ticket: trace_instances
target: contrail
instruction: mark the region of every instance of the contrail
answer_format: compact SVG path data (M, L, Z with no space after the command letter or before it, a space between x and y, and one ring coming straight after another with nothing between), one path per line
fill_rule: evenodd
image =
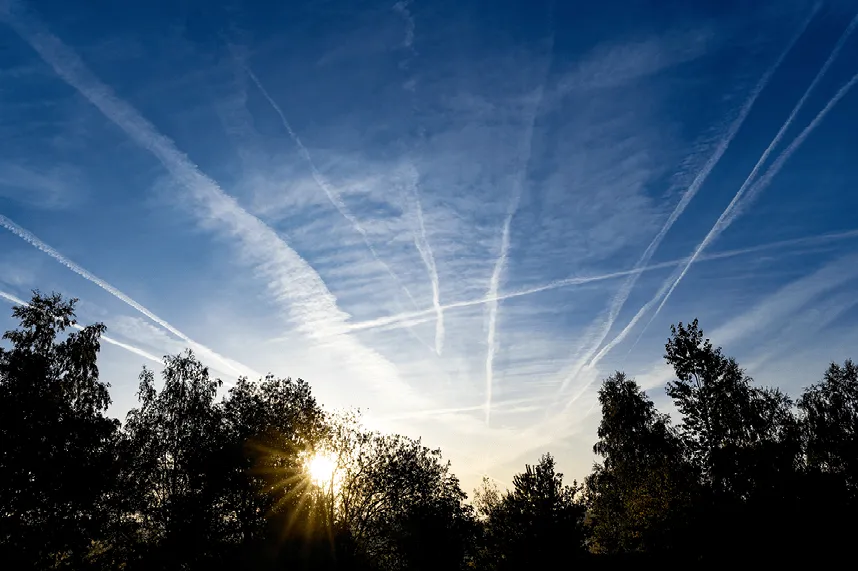
M319 171L308 150L292 127L281 108L271 96L251 69L245 63L241 62L246 72L268 102L278 115L284 127L310 169L312 177L316 183L324 192L331 203L344 218L352 225L353 229L359 233L363 241L377 263L381 265L391 278L400 286L414 306L418 305L409 290L392 270L379 256L376 250L370 241L366 231L341 198L338 191L332 186L324 175Z
M625 270L598 275L574 277L558 280L545 284L498 295L496 300L500 301L575 285L581 285L614 279L634 274L679 266L687 262L689 257L658 263L635 269ZM778 241L745 248L728 250L700 256L697 262L722 259L790 246L799 246L858 237L858 229ZM408 312L350 324L345 329L350 332L392 327L407 322L409 326L432 320L433 308L418 311ZM486 304L493 300L484 298L455 302L442 305L444 311ZM661 297L657 294L656 301Z
M414 238L415 245L427 270L432 288L432 301L436 316L435 351L439 356L442 352L445 334L443 308L440 303L440 285L434 255L428 241L418 189L418 174L412 165L410 170L412 179L407 186L410 191L418 224L419 233L415 233Z
M413 209L417 219L418 233L412 229L415 245L427 271L432 291L432 301L435 312L435 355L442 355L445 333L443 309L440 303L440 284L434 255L427 237L419 191L419 173L411 162L409 168L412 183L405 186L410 192L410 199L414 204ZM415 37L415 20L409 9L410 0L398 1L392 9L401 16L405 25L405 35L402 45L413 57L417 55L413 45ZM403 88L410 92L412 113L416 112L415 85L407 81ZM400 61L400 69L405 70L409 68L409 57Z
M133 308L161 327L187 343L201 354L206 355L239 375L245 375L252 374L253 378L261 376L251 368L234 361L193 340L170 324L107 282L67 258L26 229L20 226L0 213L0 225L39 250L53 258L58 262L80 276L101 288Z
M711 172L721 159L745 121L762 91L766 88L771 78L806 30L819 8L817 4L776 60L764 73L741 108L737 116L730 125L725 135L716 146L715 151L709 158L687 188L667 220L635 264L634 269L638 269L647 265L669 231L705 182ZM630 274L611 302L607 319L603 322L600 332L587 351L578 361L561 385L559 392L564 391L583 366L592 366L597 360L594 354L607 336L640 276L640 272Z
M766 159L806 100L810 92L816 85L836 57L846 40L858 23L858 15L855 16L839 40L831 54L804 94L775 138L763 154L736 194L703 240L698 246L668 290L650 320L650 324L664 306L671 295L702 251L728 227L741 213L742 206L751 203L757 195L764 190L786 162L835 105L845 96L858 80L858 74L854 75L834 96L814 118L810 123L777 158L763 176L751 186L751 182L757 174L761 165ZM747 190L748 195L743 202L741 199Z
M485 365L486 385L485 420L486 424L490 422L493 382L493 363L496 350L496 328L499 303L498 292L501 274L506 264L508 254L510 238L509 238L511 222L519 203L521 192L520 188L515 191L509 207L503 226L500 253L493 270L487 295L489 316L487 346L487 353Z
M493 384L493 363L496 351L496 333L499 302L498 294L501 276L507 262L510 244L510 235L511 223L520 202L526 169L530 160L533 132L539 104L538 102L529 123L526 138L525 161L513 194L508 205L507 214L502 227L501 243L500 252L491 275L486 296L489 316L487 342L487 354L485 364L486 397L485 406L485 421L487 425L490 420ZM539 95L537 102L541 101L544 84L539 87Z
M105 334L101 334L100 339L108 343L119 347L158 364L162 364L162 360L144 350L134 346L114 339ZM30 304L13 295L0 291L0 297L16 305L25 306L29 306ZM79 330L85 329L76 323L71 326Z
M496 351L496 332L499 303L498 294L501 277L507 261L510 244L510 231L512 220L518 209L529 164L531 159L534 130L537 117L543 99L545 84L552 64L554 39L552 34L548 48L549 56L542 81L538 87L536 99L525 134L525 145L522 168L520 169L514 190L507 208L507 213L502 229L500 252L491 275L487 293L489 322L488 320L487 351L485 366L486 399L485 404L485 422L488 426L490 421L493 384L493 363Z
M162 134L132 106L120 99L90 71L79 57L32 15L16 8L0 15L40 56L65 82L74 88L136 143L157 158L197 208L190 211L201 224L235 240L240 249L241 259L266 281L269 293L282 310L283 317L295 325L295 329L316 342L334 331L344 331L348 315L337 306L335 298L316 271L272 229L241 207L235 199L224 192L215 181L206 175L167 137ZM341 335L331 347L333 356L345 365L364 371L377 390L406 402L421 402L411 388L402 382L394 365L374 350L368 348L349 335Z
M858 21L857 15L842 35L829 56L760 158L728 206L708 234L687 260L681 270L665 282L653 298L640 309L621 332L598 352L587 364L588 369L594 367L604 356L625 339L641 318L660 299L660 303L640 334L640 338L661 310L690 267L695 262L707 245L719 235L733 220L738 213L737 205L771 153L781 140L813 90L831 65ZM786 161L840 98L844 96L853 82L851 81L843 87L810 124L776 160L763 178L753 184L746 202L750 200L766 186ZM569 402L574 402L580 393Z

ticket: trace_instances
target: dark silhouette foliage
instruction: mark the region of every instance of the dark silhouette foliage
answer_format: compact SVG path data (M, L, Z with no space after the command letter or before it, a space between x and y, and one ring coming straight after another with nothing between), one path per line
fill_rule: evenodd
M20 321L20 328L3 335L11 347L0 351L0 560L25 568L75 568L83 565L92 543L102 540L115 494L118 423L103 414L110 402L107 385L99 380L96 358L104 325L97 324L75 330L74 307L76 300L62 300L59 295L44 296L36 292L29 306L15 307L12 314Z
M676 376L665 388L677 411L674 420L660 411L634 380L619 371L604 380L598 394L602 415L594 450L598 460L582 485L566 485L549 453L513 477L512 489L502 491L486 479L470 503L440 452L415 439L370 431L361 426L358 413L332 415L322 410L305 381L269 376L259 380L239 379L227 390L190 351L166 357L159 375L145 367L139 376L138 403L122 424L106 415L110 385L100 380L97 361L104 325L78 326L74 314L75 301L35 292L30 304L12 309L19 328L5 333L0 351L0 560L4 569L60 569L193 570L197 569L423 571L470 569L500 571L534 568L626 568L633 565L823 565L849 558L858 498L858 367L851 361L831 365L818 382L807 387L795 402L777 389L758 386L735 361L706 339L697 321L672 327L664 355Z
M546 453L535 466L527 465L524 471L513 478L513 489L503 494L486 482L477 495L478 509L482 518L481 548L478 563L481 568L502 570L522 569L529 565L551 566L560 561L580 560L584 555L584 523L585 507L579 497L580 487L575 483L571 486L564 485L562 474L556 472L554 458Z

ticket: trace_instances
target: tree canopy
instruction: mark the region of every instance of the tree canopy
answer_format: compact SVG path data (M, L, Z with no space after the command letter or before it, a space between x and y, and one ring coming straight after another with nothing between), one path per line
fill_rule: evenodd
M122 422L108 417L109 385L100 379L97 361L104 324L77 325L74 300L35 292L29 304L12 309L19 326L5 334L0 349L0 558L9 569L260 569L349 569L373 571L473 570L502 571L529 568L625 567L632 562L668 564L790 564L833 561L848 555L858 501L858 365L834 363L794 401L778 389L757 385L736 361L706 338L697 320L672 327L663 355L676 376L665 388L677 412L665 415L630 376L618 371L604 380L597 395L602 414L593 451L598 459L582 484L565 482L548 452L513 478L506 491L487 478L469 501L441 451L410 437L367 430L356 412L329 413L316 401L307 382L269 375L261 379L238 378L228 389L189 351L165 357L160 371L141 369L136 405Z

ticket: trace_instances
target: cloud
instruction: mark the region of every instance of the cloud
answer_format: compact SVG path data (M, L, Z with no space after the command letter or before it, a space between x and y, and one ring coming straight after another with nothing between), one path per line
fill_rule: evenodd
M839 53L846 40L858 23L858 15L855 16L838 41L828 58L798 102L770 144L765 150L747 178L707 235L695 250L691 257L665 294L650 321L658 314L700 253L728 227L748 204L766 187L786 162L843 96L858 82L858 74L838 90L811 122L778 157L762 177L754 183L754 178L763 164L789 127L811 92L823 76ZM742 200L746 190L749 195Z
M405 25L405 35L402 44L403 47L408 48L412 48L415 35L415 22L410 10L410 0L401 0L393 5L393 9L403 18Z
M642 306L620 333L597 354L591 361L595 364L625 338L643 316L658 302L657 308L639 335L638 340L659 313L690 267L699 257L703 250L732 223L743 207L767 186L783 165L837 102L852 86L858 80L858 76L841 88L806 128L796 138L776 160L762 178L755 180L760 168L780 141L811 92L836 58L846 39L858 22L857 16L841 37L830 55L775 136L735 195L733 199L704 239L698 246L682 267L671 276L651 299ZM797 35L779 59L778 65L797 39ZM744 203L740 202L747 189L748 193ZM807 27L806 21L800 33Z
M28 230L18 225L5 216L0 215L0 225L31 245L49 256L75 273L106 291L121 301L132 307L166 330L187 343L192 348L200 353L202 357L211 359L221 367L225 367L224 371L231 371L240 375L260 376L254 370L221 355L211 349L195 341L167 322L104 280L98 277L65 257L56 250L42 241Z
M107 318L108 330L120 336L133 341L137 344L146 346L167 354L174 354L179 352L184 348L184 344L169 335L163 329L153 326L149 321L133 316L120 315Z
M416 302L408 289L393 271L388 264L381 259L376 249L370 241L366 231L356 217L349 210L339 193L319 170L313 160L308 150L291 126L280 107L269 94L252 70L245 64L245 69L248 75L280 118L283 125L309 167L314 181L323 191L331 203L336 209L351 225L359 235L377 263L382 266L385 271L403 290L412 303L416 306Z
M769 295L752 309L730 320L712 331L710 337L719 345L728 346L736 344L752 335L757 335L764 331L778 328L783 322L813 301L858 277L858 256L851 255L834 260L813 273L797 280L781 288Z
M414 238L415 245L427 270L432 290L432 303L436 318L435 351L439 356L442 352L445 332L443 308L440 302L440 284L434 255L428 239L419 192L419 175L413 165L409 165L407 180L404 186L406 195L416 219Z
M265 279L271 299L281 307L286 318L304 335L321 343L329 333L343 332L347 316L337 305L336 300L315 270L268 226L245 210L214 181L203 173L164 135L127 103L116 96L110 88L97 79L74 52L53 35L32 15L15 9L6 22L49 64L62 79L74 88L135 142L155 156L186 192L185 198L194 206L192 213L202 225L234 240L239 247L240 259L251 265L259 276ZM393 399L413 400L416 395L400 380L393 364L349 335L341 334L325 342L338 360L355 369L362 369L368 379Z
M116 346L155 363L161 364L161 359L142 349L133 345L117 340L108 335L102 334L100 339L109 344ZM0 291L0 298L19 306L29 306L29 304L21 299L11 294ZM75 323L72 327L79 330L83 330L83 327Z
M47 209L62 209L73 206L81 197L80 184L81 174L77 169L69 165L52 165L44 168L36 169L17 163L6 161L0 161L0 197L10 198L35 207Z
M498 294L496 298L482 297L475 299L443 304L441 309L448 311L486 304L493 300L503 301L572 286L591 284L652 271L683 266L690 258L686 257L636 268L586 276L576 276L555 280L545 284L533 286ZM858 229L776 241L769 243L701 255L697 262L719 260L773 250L789 248L810 247L858 238ZM354 332L373 329L386 329L408 327L432 320L433 309L425 309L382 317L366 321L348 323L347 329ZM647 309L656 303L661 297L657 294L646 307ZM662 295L669 286L662 285ZM645 310L638 313L646 314Z
M523 140L523 149L517 165L518 171L509 201L505 218L502 226L500 250L491 275L486 296L488 303L487 351L485 365L485 424L490 422L494 376L494 360L497 349L496 335L499 306L498 296L501 278L507 263L510 245L510 233L512 221L519 207L530 167L533 149L534 130L542 102L547 78L550 72L553 59L554 40L552 36L548 46L548 57L544 67L542 80L536 89L535 100L529 114Z
M638 270L647 266L666 235L705 182L713 169L719 162L744 123L756 101L797 41L803 34L816 12L818 6L806 20L773 64L765 71L734 119L716 146L713 153L698 172L683 194L666 221L636 262L633 270ZM563 392L580 371L582 367L593 367L614 347L624 339L638 319L633 319L622 332L597 353L602 343L610 331L636 283L641 272L633 271L621 286L611 301L607 316L602 321L599 334L595 336L588 350L583 353L559 387L559 392Z

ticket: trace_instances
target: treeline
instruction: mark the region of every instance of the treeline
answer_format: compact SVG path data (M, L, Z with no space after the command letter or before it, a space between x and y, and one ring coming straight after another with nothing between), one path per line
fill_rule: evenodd
M0 353L0 565L5 569L208 569L473 570L500 571L539 568L624 567L634 564L818 564L850 555L854 535L858 457L858 368L851 362L832 366L794 402L776 389L757 387L737 364L706 340L696 321L672 328L665 356L677 376L666 388L677 412L674 426L632 379L619 372L605 380L598 394L603 413L594 450L601 460L582 484L565 485L548 453L515 477L512 490L499 490L486 480L469 501L441 454L417 440L365 430L355 415L331 415L322 410L304 381L269 377L256 381L241 379L218 399L220 384L190 352L166 357L160 384L146 367L139 376L138 404L122 423L105 415L110 399L107 383L100 380L96 361L104 325L76 326L73 300L36 293L29 305L13 308L20 327L5 334Z

